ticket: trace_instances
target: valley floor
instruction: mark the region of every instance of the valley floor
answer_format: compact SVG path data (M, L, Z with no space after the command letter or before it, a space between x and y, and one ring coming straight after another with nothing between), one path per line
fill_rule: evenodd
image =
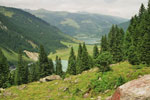
M68 48L56 50L56 53L51 53L49 54L49 58L53 58L51 59L55 60L57 54L62 60L68 60L70 53L71 47L73 47L76 55L77 55L78 49L79 44L78 43L74 43L62 42L62 44L66 45ZM87 47L88 52L92 57L93 51L93 49L94 45L86 45Z

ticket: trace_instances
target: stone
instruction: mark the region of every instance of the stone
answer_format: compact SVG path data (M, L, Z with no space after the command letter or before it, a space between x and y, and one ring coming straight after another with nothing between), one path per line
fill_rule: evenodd
M67 78L65 78L64 81L70 81L71 79L71 77Z
M111 96L110 96L105 99L105 100L109 100L113 97Z
M0 93L4 92L5 90L6 89L0 88Z
M78 79L77 78L74 82L76 85L78 83Z
M21 86L16 87L20 90L22 90L28 87L25 85L23 85Z
M68 87L64 87L63 92L69 91L69 88Z
M12 92L6 91L2 94L5 96L12 96L14 94L10 93Z
M56 80L61 80L62 78L58 75L50 75L52 76L48 76L44 78L42 78L38 81L42 82L46 82Z
M54 84L57 85L59 83L57 82Z
M101 100L101 96L99 96L98 95L97 100Z
M83 97L86 98L90 97L89 96L89 93L85 93Z
M121 86L116 90L111 99L108 100L150 100L150 75L146 75L138 79L136 79L132 81L128 82L125 84Z

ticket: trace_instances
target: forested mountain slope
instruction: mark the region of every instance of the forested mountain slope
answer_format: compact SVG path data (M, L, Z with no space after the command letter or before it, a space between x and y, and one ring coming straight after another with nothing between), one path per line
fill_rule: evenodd
M130 21L126 21L128 22L125 22L118 24L119 27L124 29L125 32L128 28L130 24Z
M105 15L95 14L80 12L76 13L62 12L49 11L42 9L38 9L40 10L25 10L31 13L53 25L58 27L60 30L69 35L74 36L82 36L95 37L102 36L104 34L108 33L108 31L112 25L113 24L118 24L127 21L127 19L117 17L109 16Z
M57 28L38 18L31 14L19 9L0 6L0 46L3 47L8 48L15 51L18 51L19 48L24 49L31 51L37 51L39 46L39 45L43 44L48 52L56 50L56 49L65 47L64 45L59 42L62 40L69 40L69 37L64 34Z

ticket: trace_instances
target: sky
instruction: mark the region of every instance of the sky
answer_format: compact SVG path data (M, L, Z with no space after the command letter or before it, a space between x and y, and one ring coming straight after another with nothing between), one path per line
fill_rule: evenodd
M143 3L146 7L147 5L148 0L0 0L0 5L3 6L13 7L25 9L30 9L34 10L43 8L44 9L52 11L60 11L77 12L85 12L96 13L115 16L131 19L130 18L133 16L138 13L141 3Z

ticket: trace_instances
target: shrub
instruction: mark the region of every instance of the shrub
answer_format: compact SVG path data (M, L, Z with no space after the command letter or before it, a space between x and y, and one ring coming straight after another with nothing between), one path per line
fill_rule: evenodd
M110 69L109 65L111 64L113 60L112 59L112 55L108 52L104 52L100 54L96 60L96 66L99 67L100 71L103 72L109 71Z

